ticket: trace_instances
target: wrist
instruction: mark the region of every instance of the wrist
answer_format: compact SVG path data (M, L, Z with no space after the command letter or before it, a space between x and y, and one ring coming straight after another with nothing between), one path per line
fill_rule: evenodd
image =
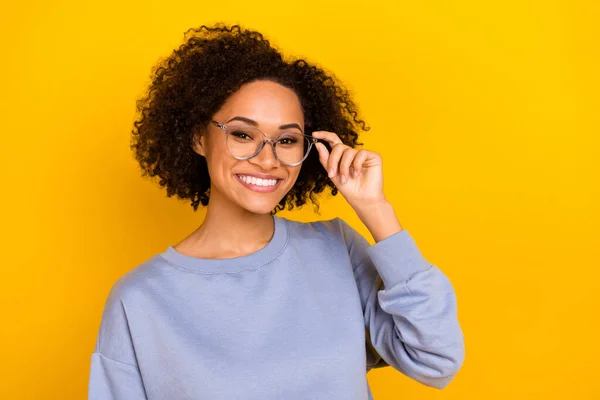
M396 215L392 204L383 198L383 200L372 203L354 209L356 210L358 216L370 232L376 242L383 240L388 237L403 230L403 229Z

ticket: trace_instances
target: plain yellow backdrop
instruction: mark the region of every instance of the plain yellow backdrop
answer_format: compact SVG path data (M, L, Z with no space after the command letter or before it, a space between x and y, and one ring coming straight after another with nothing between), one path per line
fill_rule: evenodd
M385 191L405 229L409 230L425 256L449 276L457 293L459 316L466 338L466 361L457 378L442 392L422 386L390 368L370 372L368 378L376 399L597 399L599 366L600 266L600 111L600 4L596 1L407 1L369 2L129 1L37 1L3 6L1 79L2 263L0 270L1 337L0 399L86 399L90 360L106 296L117 278L193 230L202 220L203 212L194 213L188 203L167 197L156 183L142 179L128 147L136 99L148 85L151 67L181 43L185 29L219 21L239 23L262 32L283 51L319 64L342 80L352 92L371 130L362 136L365 147L381 153L384 161ZM321 202L321 215L314 214L311 207L281 215L303 221L342 216L372 242L372 238L340 195Z

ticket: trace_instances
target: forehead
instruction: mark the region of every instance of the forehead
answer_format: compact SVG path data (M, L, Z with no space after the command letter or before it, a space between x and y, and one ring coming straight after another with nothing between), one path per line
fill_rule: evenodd
M303 127L303 114L300 102L298 97L294 91L280 84L270 81L256 81L244 85L227 100L217 115L229 118L236 116L242 116L257 121L259 126L280 125L291 123L297 123Z

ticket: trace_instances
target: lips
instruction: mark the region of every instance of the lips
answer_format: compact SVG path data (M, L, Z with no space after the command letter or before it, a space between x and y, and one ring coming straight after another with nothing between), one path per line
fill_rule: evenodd
M245 176L259 178L264 180L265 179L273 179L280 180L284 178L282 178L275 176L263 174L258 174L254 173L248 174L243 173L239 173L235 175L241 176Z

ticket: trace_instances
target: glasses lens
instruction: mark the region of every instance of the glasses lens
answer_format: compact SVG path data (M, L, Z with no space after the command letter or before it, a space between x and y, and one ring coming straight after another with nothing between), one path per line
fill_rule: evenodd
M303 160L309 147L309 140L304 135L295 133L285 133L279 137L276 146L276 154L281 162L287 164L294 164Z
M227 145L230 152L235 158L249 158L254 156L262 142L263 136L261 132L252 127L239 126L241 127L232 126L227 129Z
M249 159L256 155L264 139L264 135L256 128L248 126L230 126L227 130L227 145L228 149L233 156L240 159ZM280 135L276 143L275 150L278 159L284 164L294 164L298 163L304 159L309 147L309 140L304 135L291 132Z

